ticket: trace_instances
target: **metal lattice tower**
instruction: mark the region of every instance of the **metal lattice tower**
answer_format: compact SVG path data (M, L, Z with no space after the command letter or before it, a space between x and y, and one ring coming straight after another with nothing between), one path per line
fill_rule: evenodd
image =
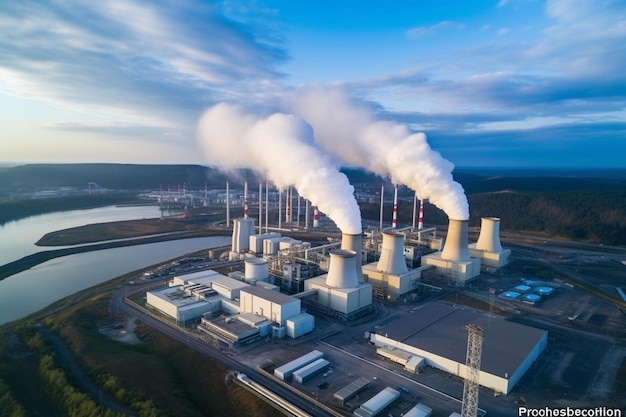
M462 417L477 417L478 405L479 383L480 368L483 336L483 329L475 324L469 324L465 326L468 331L468 340L466 366L466 376L464 385L463 400L461 413Z

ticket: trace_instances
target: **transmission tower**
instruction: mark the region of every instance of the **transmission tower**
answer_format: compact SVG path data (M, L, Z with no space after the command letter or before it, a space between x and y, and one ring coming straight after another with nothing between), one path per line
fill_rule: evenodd
M466 376L464 384L463 400L461 413L462 417L477 417L478 405L479 383L481 356L483 336L483 329L475 324L469 324L465 326L468 331L468 340L466 366Z

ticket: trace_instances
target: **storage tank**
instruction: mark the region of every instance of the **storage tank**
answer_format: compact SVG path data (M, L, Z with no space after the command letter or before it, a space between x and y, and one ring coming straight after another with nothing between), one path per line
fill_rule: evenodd
M470 258L468 246L468 220L461 220L449 219L449 224L446 239L443 250L441 254L441 258L447 260L457 262L466 262L470 261Z
M253 257L249 258L246 258L244 264L244 277L246 282L255 281L267 281L269 274L268 265L268 261L264 259Z
M489 252L500 253L503 249L500 240L499 232L500 226L500 218L492 217L483 217L481 220L481 228L479 236L475 246L475 248Z
M341 250L334 250L329 252L330 258L329 268L326 280L326 285L335 288L354 288L358 287L359 283L358 277L356 273L356 253L353 251Z
M381 255L377 265L378 270L389 274L400 275L404 274L408 272L404 256L404 234L393 232L384 232L383 237Z

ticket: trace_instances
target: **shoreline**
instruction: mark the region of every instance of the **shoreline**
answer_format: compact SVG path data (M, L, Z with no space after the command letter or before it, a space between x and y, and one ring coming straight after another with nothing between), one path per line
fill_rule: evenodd
M181 233L135 239L130 239L113 242L77 246L70 248L56 249L38 252L0 266L0 281L11 276L24 271L49 260L64 256L94 251L106 249L139 245L192 238L202 237L223 236L229 236L233 232L228 229L220 229L218 230L206 230Z

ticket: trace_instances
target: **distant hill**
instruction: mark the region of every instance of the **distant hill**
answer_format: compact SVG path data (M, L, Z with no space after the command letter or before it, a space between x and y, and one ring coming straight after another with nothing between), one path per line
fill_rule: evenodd
M480 226L480 217L493 216L502 217L501 230L506 231L524 231L581 240L587 240L612 244L626 244L626 170L614 170L576 171L469 169L455 170L454 177L464 188L470 204L470 226ZM135 191L170 186L174 189L184 182L188 189L204 188L206 182L209 188L223 188L227 178L231 181L231 188L242 188L244 179L255 182L260 179L249 171L240 171L227 175L215 169L197 165L74 164L34 164L0 169L0 193L5 194L35 191L51 187L74 187L86 189L88 182L94 182L105 189ZM379 191L382 178L361 169L347 168L342 170L356 188L374 193ZM447 217L434 206L426 205L426 222L432 224L447 224ZM361 205L363 216L370 219L378 219L379 213L378 203L370 203ZM404 204L400 207L399 222L411 222L412 206ZM413 191L401 186L401 195L405 200L412 199ZM387 178L386 194L391 195L393 191ZM13 208L21 213L30 212L23 207ZM50 211L36 202L38 211ZM83 202L78 201L75 208L79 208ZM3 210L8 211L10 207L5 205ZM51 200L48 204L57 203Z

